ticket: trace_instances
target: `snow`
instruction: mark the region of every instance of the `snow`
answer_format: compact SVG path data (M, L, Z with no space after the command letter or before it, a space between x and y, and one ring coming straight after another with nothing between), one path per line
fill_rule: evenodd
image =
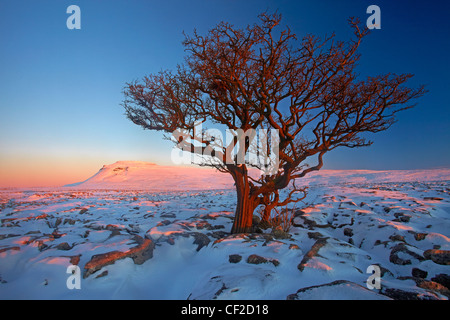
M254 234L230 235L236 201L232 182L226 175L204 168L165 167L147 163L126 161L106 166L90 179L70 186L47 189L0 189L0 299L230 299L234 300L337 299L391 299L394 291L412 294L422 299L447 299L446 290L433 290L423 285L423 280L430 282L438 275L449 275L449 266L423 258L424 251L431 249L450 250L450 169L381 172L356 170L346 171L322 171L304 180L309 186L308 196L297 208L294 224L289 231L290 238L275 238L270 229ZM84 266L95 256L115 251L126 252L137 246L136 236L142 239L152 239L155 245L151 258L138 265L129 257L118 260L81 279L81 289L69 289L66 284L71 274L66 272L69 266L77 264L83 274ZM370 265L380 266L383 271L380 289L367 289L366 282L370 274L365 271ZM412 277L414 267L427 272L425 279ZM256 264L247 259L255 254L264 262ZM312 248L321 241L317 254L310 254ZM238 255L242 260L230 262L230 255Z
M85 181L67 185L66 187L72 187L84 189L135 189L158 190L165 190L169 191L178 190L202 190L214 188L219 189L228 188L232 183L232 179L230 175L224 175L217 171L210 168L201 167L169 166L161 166L151 163L136 161L119 161L112 164L103 166L96 174Z

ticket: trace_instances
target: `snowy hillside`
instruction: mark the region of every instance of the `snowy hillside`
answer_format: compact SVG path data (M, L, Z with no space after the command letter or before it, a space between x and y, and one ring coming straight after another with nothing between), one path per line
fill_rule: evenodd
M134 189L157 190L196 190L219 189L227 188L232 186L232 179L230 175L225 175L211 168L195 167L160 166L152 163L136 161L119 161L109 165L105 165L93 176L82 182L67 185L64 187L72 187L86 189Z
M74 187L82 189L118 189L173 190L205 190L233 188L233 181L230 175L221 173L212 168L204 167L192 167L160 166L152 163L136 161L119 161L112 164L103 166L94 176L82 182L67 185L64 187ZM387 170L383 171L365 170L323 170L311 173L299 181L299 184L325 184L348 183L373 183L396 182L435 181L450 180L450 169L431 169L429 170Z

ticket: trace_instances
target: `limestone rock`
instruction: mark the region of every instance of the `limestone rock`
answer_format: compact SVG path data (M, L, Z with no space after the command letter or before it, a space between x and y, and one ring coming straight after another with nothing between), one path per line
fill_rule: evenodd
M105 266L116 263L115 261L129 257L132 258L134 263L139 265L143 263L147 260L153 257L153 252L155 245L151 239L145 239L137 235L132 238L138 243L138 245L124 252L122 251L114 251L101 254L94 255L91 259L84 267L84 273L83 277L85 278L99 270Z

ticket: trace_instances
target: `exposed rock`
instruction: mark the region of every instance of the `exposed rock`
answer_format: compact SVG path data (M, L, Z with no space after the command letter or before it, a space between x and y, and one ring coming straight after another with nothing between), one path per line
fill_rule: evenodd
M318 255L319 250L324 246L327 244L327 239L329 238L320 238L322 239L318 239L311 248L305 255L300 263L297 267L300 271L303 271L305 266L310 259Z
M323 234L319 232L309 232L307 233L309 238L311 239L315 239L316 240L324 238Z
M104 277L108 275L108 270L104 270L102 273L98 274L95 278L99 278Z
M298 245L294 244L290 244L289 247L290 250L299 250L300 249Z
M439 201L445 200L443 198L439 197L424 197L424 200L428 200Z
M303 210L299 209L294 212L294 217L297 217L305 215L305 212Z
M424 289L433 291L446 296L446 297L450 298L450 290L446 287L439 283L433 281L423 280L419 280L417 284L417 286Z
M64 242L59 244L58 244L55 248L59 250L69 250L73 248L66 242Z
M391 276L392 277L394 276L392 272L388 269L384 267L378 263L373 264L377 266L380 268L381 273L381 277L384 277L385 274L387 274Z
M402 212L396 212L395 214L394 212L394 217L397 218L399 218L405 214Z
M404 214L403 212L396 212L394 215L396 219L392 220L394 221L401 222L409 222L411 218L411 215Z
M7 239L7 238L21 236L18 234L2 234L4 235L0 235L0 240ZM26 233L29 234L31 233Z
M216 239L220 239L225 237L229 235L229 233L224 231L214 231L209 233L208 234L208 235Z
M448 274L439 274L434 277L430 279L433 281L439 283L449 289L450 289L450 275Z
M43 240L38 240L37 242L38 246L38 250L41 252L44 251L50 247L46 244L45 244Z
M404 236L396 234L392 235L389 238L390 240L395 241L400 241L405 242L405 240Z
M368 206L370 206L365 202L361 202L359 206L361 207Z
M393 249L390 254L389 259L390 262L399 265L409 265L412 263L410 259L403 259L399 257L397 253L399 251L396 251Z
M425 239L427 235L427 233L414 233L414 237L416 241L420 241Z
M119 231L123 230L123 228L117 225L113 224L109 224L107 225L106 225L105 229L109 231Z
M64 218L63 224L68 224L73 225L77 222L75 221L77 220L73 219L66 218L65 220Z
M213 226L208 222L204 220L200 220L200 221L195 222L195 228L199 230L205 229L206 228L208 230L212 230L213 228Z
M382 292L381 293L395 300L440 300L439 296L431 292L415 291L408 291L396 288L382 288Z
M444 265L450 265L450 250L429 249L424 252L423 255L425 259L429 260L431 259L434 263Z
M20 247L18 246L14 246L12 247L0 248L0 253L5 252L11 250L16 251L20 251Z
M164 213L160 215L161 217L166 218L176 218L176 217L175 213Z
M411 274L412 272L412 276L418 278L425 279L427 277L428 273L427 271L422 270L418 268L413 268Z
M144 239L141 237L136 235L132 238L139 244L137 246L130 249L124 252L120 251L114 251L102 254L94 255L91 259L84 267L84 273L83 277L85 278L99 270L105 266L116 263L115 261L129 257L132 258L134 263L139 265L143 263L147 260L153 257L153 252L155 245L151 239Z
M393 263L399 265L408 265L412 263L410 259L404 259L399 257L398 254L399 252L403 252L420 261L424 261L423 257L412 251L408 249L406 245L404 243L400 243L398 244L392 248L389 259L391 263Z
M231 254L233 255L229 255L229 262L232 263L238 263L242 260L242 256L238 254Z
M203 247L208 245L209 244L211 240L204 234L199 232L195 232L191 234L195 239L193 243L194 244L198 245L196 251L200 251Z
M51 235L52 238L54 239L58 239L64 235L65 234L61 234L56 230L54 230Z
M72 256L70 258L70 263L73 265L78 265L80 261L81 253L80 255Z
M155 226L166 226L172 223L171 221L166 219L166 220L161 221Z
M344 235L350 237L354 236L353 235L353 230L350 228L344 228Z
M352 206L357 207L357 204L351 201L347 201L345 202L341 202L339 206L339 208L345 208L349 206Z
M295 293L287 296L287 300L363 300L389 300L389 297L377 293L351 281L343 280L339 280L327 284L312 286L300 289Z
M137 242L138 246L134 247L129 250L130 252L130 256L135 264L140 265L142 264L153 257L153 251L155 247L155 245L152 239L145 238L145 239L139 236L140 235L136 235L132 238Z
M247 263L254 264L271 263L275 266L277 266L280 264L278 260L277 259L267 258L254 254L253 254L249 256L247 260Z
M54 227L58 227L62 222L62 218L60 217L58 217L55 222L55 223Z
M407 223L408 222L410 221L411 217L410 215L404 215L400 217L400 221L403 222Z

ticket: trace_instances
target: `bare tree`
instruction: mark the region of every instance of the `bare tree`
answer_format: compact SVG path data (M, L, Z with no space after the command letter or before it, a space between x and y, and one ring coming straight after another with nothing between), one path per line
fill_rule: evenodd
M368 29L360 27L358 19L350 19L349 24L354 31L354 38L346 42L336 40L334 34L324 39L309 34L299 41L289 28L278 30L282 16L276 14L261 14L258 24L241 29L224 22L219 24L203 36L194 31L192 36L186 36L183 44L187 53L184 64L178 66L176 72L164 71L127 84L124 90L125 98L123 102L127 117L136 124L146 129L163 131L169 133L178 132L175 143L194 154L209 155L208 160L203 163L233 176L237 193L237 205L232 233L244 233L252 231L252 219L255 208L262 205L264 209L263 219L268 219L271 209L302 200L306 194L306 189L295 187L295 180L322 168L324 154L338 147L363 147L373 144L360 134L380 132L387 129L394 123L397 112L413 107L410 101L423 95L426 91L423 86L415 89L404 86L412 74L389 74L359 79L354 70L359 57L357 50L362 40L368 33ZM276 166L278 170L256 177L249 175L249 166L267 170L267 162L241 163L238 156L252 152L270 154L270 150L255 144L252 135L248 135L239 144L237 136L227 145L207 134L206 130L194 134L196 123L207 122L223 126L235 132L261 129L276 130L278 134ZM281 199L280 191L288 186L292 187L285 198ZM239 151L234 155L230 154L235 146ZM316 164L305 165L312 159Z

